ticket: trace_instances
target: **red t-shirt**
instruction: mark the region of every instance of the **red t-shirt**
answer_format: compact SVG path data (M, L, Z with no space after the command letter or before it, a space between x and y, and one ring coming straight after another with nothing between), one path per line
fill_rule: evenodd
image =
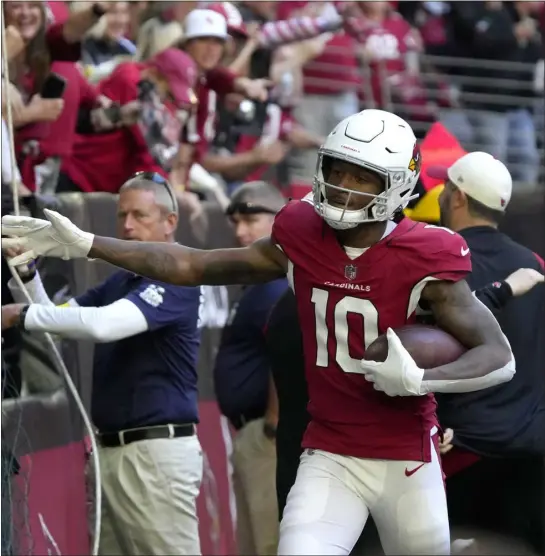
M124 182L138 171L155 171L165 175L161 167L157 165L150 153L148 146L137 124L111 132L93 135L77 136L72 155L62 169L84 192L101 191L116 193ZM122 105L138 99L138 86L142 65L132 62L128 62L119 65L109 77L100 83L99 90L101 94Z
M322 54L308 63L303 68L303 85L305 94L326 95L332 95L359 89L362 81L358 62L355 53L357 42L343 31L339 31L327 44Z
M391 233L354 260L347 256L333 231L315 211L311 200L289 202L276 216L272 234L273 241L280 246L290 262L289 276L296 295L303 340L311 422L304 436L303 447L363 458L422 461L431 462L430 434L433 428L439 426L436 414L436 403L433 394L415 397L390 397L374 389L361 373L361 363L366 347L390 327L394 329L415 322L416 310L424 284L431 279L459 281L471 271L470 257L464 254L466 244L461 236L443 228L432 227L406 219L399 223Z
M66 79L67 83L63 97L64 103L64 108L59 118L50 124L50 132L48 136L42 143L42 151L45 157L54 156L66 157L72 154L73 146L76 136L76 129L79 108L90 109L96 106L98 95L97 91L83 76L75 64L64 62L55 62L52 66L52 70Z
M373 99L379 108L384 106L385 95L383 89L383 82L388 76L405 72L406 68L405 58L408 52L418 49L418 43L410 26L399 13L392 12L381 24L370 28L365 39L364 46L372 56L370 64ZM365 89L362 89L361 99L366 100Z
M249 152L259 143L271 143L280 140L286 140L296 123L292 115L290 110L282 108L276 104L271 103L267 105L267 117L261 137L253 136L241 136L237 145L235 152L240 153ZM269 166L265 165L256 169L250 174L246 176L245 181L255 181L261 179L263 175L267 170Z
M303 86L305 94L328 95L333 95L349 91L356 91L361 84L361 77L355 52L356 40L342 31L338 31L326 45L322 54L309 62L303 68ZM278 19L288 19L294 10L298 10L304 7L309 2L278 2L283 15Z

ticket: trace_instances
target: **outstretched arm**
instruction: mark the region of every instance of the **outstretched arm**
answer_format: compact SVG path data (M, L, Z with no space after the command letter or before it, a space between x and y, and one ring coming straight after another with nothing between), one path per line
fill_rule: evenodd
M47 220L28 217L6 215L2 217L2 235L7 237L2 240L2 249L16 248L23 252L9 261L14 266L25 264L39 256L50 256L64 259L85 258L98 258L142 276L172 284L189 286L200 285L249 284L270 281L284 276L287 270L287 259L281 250L273 244L270 237L264 238L245 248L233 249L203 250L193 249L172 243L153 243L121 240L97 236L79 229L69 219L54 211L43 209Z
M428 283L421 296L430 303L437 325L455 337L464 345L469 348L465 354L452 363L424 371L423 382L427 382L430 391L439 392L463 392L482 389L511 379L515 371L513 356L508 342L491 312L479 301L475 298L466 282L462 281L454 283L442 281Z
M287 261L284 254L271 242L270 238L264 238L245 248L206 250L194 249L171 243L155 243L127 241L110 238L95 236L88 257L100 259L143 276L169 283L188 286L203 285L247 284L265 282L282 277L286 273Z

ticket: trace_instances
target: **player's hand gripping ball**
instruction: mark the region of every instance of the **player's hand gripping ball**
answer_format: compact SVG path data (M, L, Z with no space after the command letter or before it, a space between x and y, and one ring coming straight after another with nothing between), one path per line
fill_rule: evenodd
M365 377L368 381L374 383L374 388L391 396L418 396L428 394L428 388L422 383L424 370L447 364L456 360L467 350L455 338L437 327L421 325L408 325L395 330L388 329L387 333L379 337L366 349L362 366Z

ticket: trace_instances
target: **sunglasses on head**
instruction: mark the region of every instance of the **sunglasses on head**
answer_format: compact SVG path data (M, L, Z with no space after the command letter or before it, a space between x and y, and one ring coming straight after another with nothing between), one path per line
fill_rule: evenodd
M226 210L226 215L231 216L235 214L247 215L251 215L264 213L271 214L276 214L277 211L271 209L258 204L253 203L249 202L236 202L229 205Z
M177 209L178 205L177 201L174 196L171 186L167 179L162 176L156 172L147 172L143 171L137 173L132 177L150 181L157 184L164 186L170 198L172 205L172 211L177 213Z

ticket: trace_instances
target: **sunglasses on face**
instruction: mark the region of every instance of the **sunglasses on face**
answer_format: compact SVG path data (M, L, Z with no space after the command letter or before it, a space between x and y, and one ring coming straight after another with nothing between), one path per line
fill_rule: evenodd
M164 186L168 194L171 201L172 207L172 212L177 213L177 209L178 205L177 201L174 196L171 186L167 179L166 179L157 172L138 172L132 177L147 180L160 185Z
M235 202L237 203L232 203L227 207L225 215L230 216L235 214L248 215L260 214L264 213L269 214L276 214L276 211L268 208L261 205L249 202Z

